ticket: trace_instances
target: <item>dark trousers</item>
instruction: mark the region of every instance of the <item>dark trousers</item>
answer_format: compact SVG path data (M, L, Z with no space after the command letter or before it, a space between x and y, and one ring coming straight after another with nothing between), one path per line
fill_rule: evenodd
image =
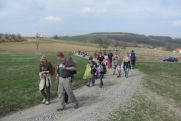
M92 78L90 78L87 82L87 86L90 86L91 82L93 87L95 83L96 75L94 74L92 74Z
M136 60L131 60L131 64L133 69L135 68L135 64Z
M103 80L104 74L100 74L100 88L104 87L103 86Z
M46 86L46 83L45 83L44 88L41 90L41 93L43 95L44 99L48 100L48 101L50 101L50 82L49 82L49 86ZM46 81L45 81L46 82Z

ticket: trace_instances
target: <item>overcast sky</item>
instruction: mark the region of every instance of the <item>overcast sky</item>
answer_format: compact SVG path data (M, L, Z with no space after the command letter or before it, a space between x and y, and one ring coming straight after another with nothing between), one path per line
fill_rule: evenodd
M151 35L165 35L176 36L181 37L181 0L0 0L0 33L20 33L24 35L32 35L38 33L49 36L57 34L60 35L72 35L83 34L93 32L128 32L144 34Z

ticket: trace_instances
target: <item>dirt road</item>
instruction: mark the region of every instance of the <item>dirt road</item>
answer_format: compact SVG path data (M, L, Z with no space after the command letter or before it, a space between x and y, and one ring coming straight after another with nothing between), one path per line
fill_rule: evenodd
M143 73L142 75L138 70L133 70L131 71L130 72L130 76L127 80L123 77L121 78L117 78L111 74L106 76L104 80L104 88L99 88L99 80L96 81L96 85L93 87L89 88L85 86L81 88L74 91L76 96L80 103L80 107L79 109L75 109L74 110L73 105L70 104L66 106L66 110L61 112L57 112L56 110L59 106L59 104L58 99L52 101L50 105L46 106L41 104L32 108L17 112L13 114L0 119L0 121L94 121L103 120L107 119L107 118L111 112L116 111L119 107L120 106L126 105L126 103L130 100L137 90L141 88L141 81L143 77Z

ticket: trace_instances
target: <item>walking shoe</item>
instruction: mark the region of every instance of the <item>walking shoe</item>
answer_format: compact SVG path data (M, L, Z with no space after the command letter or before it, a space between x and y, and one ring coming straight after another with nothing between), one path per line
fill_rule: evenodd
M75 104L74 109L78 109L79 108L79 104L77 104L79 103Z
M103 86L104 85L100 84L100 88L103 88Z
M50 103L47 99L44 104L47 105L51 104Z
M64 108L60 108L56 110L59 111L57 112L62 111L64 110Z
M45 104L46 100L45 97L42 101L42 104Z

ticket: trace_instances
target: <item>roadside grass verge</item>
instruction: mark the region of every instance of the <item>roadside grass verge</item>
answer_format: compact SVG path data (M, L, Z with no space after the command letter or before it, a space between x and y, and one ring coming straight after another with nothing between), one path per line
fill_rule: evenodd
M39 78L38 74L39 72L39 60L41 56L42 55L46 55L51 63L56 67L58 64L57 59L56 61L55 53L50 53L34 52L36 53L28 52L18 52L0 51L0 82L0 116L6 114L10 112L29 107L30 106L40 103L42 98L38 88ZM73 56L73 58L77 65L78 71L78 72L75 77L75 85L77 86L83 83L82 77L84 72L87 61L87 60L82 58ZM57 93L57 82L55 78L52 83L51 94L52 92L52 98L56 97ZM68 56L72 55L70 53L66 53L67 57Z
M177 106L181 108L181 63L172 63L154 62L142 62L138 64L139 69L146 74L145 76L144 85L145 87L154 92L158 94L159 95L166 97L175 101Z
M118 112L113 112L111 116L109 121L180 121L181 113L181 82L181 63L175 63L153 62L139 62L137 66L145 75L144 79L143 84L144 87L143 92L139 93L134 97L132 101L129 102L127 106L121 106ZM157 98L158 99L153 98L152 99L153 95L151 95L152 91L153 93ZM151 93L147 93L150 91Z
M154 103L148 99L143 95L138 95L140 96L135 96L129 103L128 105L124 107L120 107L119 111L116 112L109 117L108 121L178 121L179 119L171 112L167 112L167 108Z

